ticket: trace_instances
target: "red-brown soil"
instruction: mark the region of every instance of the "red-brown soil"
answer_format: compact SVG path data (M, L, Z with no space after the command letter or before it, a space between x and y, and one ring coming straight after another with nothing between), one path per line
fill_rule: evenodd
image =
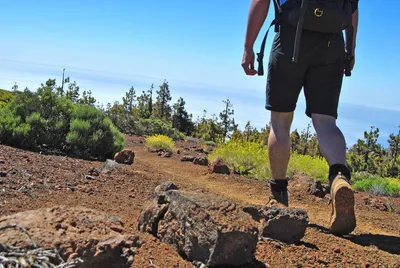
M114 171L109 175L101 174L89 180L85 178L93 167L100 172L104 163L51 155L43 155L6 146L0 145L0 170L8 174L4 177L0 177L0 217L24 211L59 205L68 206L82 206L118 216L124 221L125 234L138 235L145 244L137 250L132 267L194 267L192 263L182 259L171 246L161 243L149 234L138 232L138 220L142 206L157 185L168 180L178 185L181 189L208 192L231 198L242 204L266 205L267 200L267 187L265 182L249 179L233 174L229 175L209 174L207 166L194 165L190 162L180 162L182 155L205 156L200 152L194 152L195 143L181 142L177 143L180 154L175 153L170 157L160 157L155 153L149 152L144 145L142 137L127 137L127 149L133 149L135 153L134 165L123 165L122 169ZM290 181L290 206L307 209L311 222L301 243L291 245L270 241L259 241L257 248L256 257L258 261L274 267L400 267L400 198L389 198L370 195L356 191L356 207L357 227L351 235L344 237L338 237L331 234L327 228L331 211L328 198L320 198L307 194L306 177L298 175Z

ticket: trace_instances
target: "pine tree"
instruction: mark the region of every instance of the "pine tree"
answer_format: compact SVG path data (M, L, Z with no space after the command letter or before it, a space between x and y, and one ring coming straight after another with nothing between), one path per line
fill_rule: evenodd
M228 98L225 102L225 99L223 102L225 105L225 109L221 112L219 116L221 121L222 133L222 137L224 141L227 137L228 133L234 129L233 121L231 117L234 113L234 110L231 109L233 106Z
M172 123L173 127L178 129L179 131L188 135L193 131L194 126L192 120L192 115L189 115L185 109L185 102L184 100L181 96L175 104L174 103L173 109L174 111L172 117Z
M157 92L157 98L153 112L155 117L166 120L170 119L171 115L171 110L172 110L169 104L170 100L172 99L170 94L168 82L164 81L164 82L160 87L160 88Z
M132 113L134 108L135 101L136 95L134 87L132 86L129 90L129 91L125 93L125 97L123 97L123 104L125 111L129 112L127 113Z

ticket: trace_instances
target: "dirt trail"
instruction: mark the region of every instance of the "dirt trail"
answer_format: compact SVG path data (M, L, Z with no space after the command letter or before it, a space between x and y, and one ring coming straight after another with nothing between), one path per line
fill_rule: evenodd
M171 246L161 243L151 235L137 232L137 224L141 208L153 190L159 183L170 180L187 190L211 192L234 199L242 204L265 204L267 200L267 189L264 182L242 178L236 175L226 175L208 174L207 167L179 161L182 155L173 154L172 158L163 158L147 151L138 138L128 137L128 148L133 148L136 155L134 164L109 175L102 175L90 181L84 179L90 169L95 168L100 171L104 162L88 161L59 156L42 155L5 146L0 145L0 159L4 160L0 166L0 170L8 173L6 177L0 178L0 216L33 209L58 205L83 206L119 216L125 223L126 233L139 235L144 244L137 252L133 267L154 267L151 263L161 268L177 267L192 268L192 264L182 259ZM268 264L272 267L400 267L400 214L367 207L363 199L369 196L362 193L356 193L356 211L358 226L352 234L346 237L338 237L331 235L327 229L330 212L327 199L319 199L305 193L304 189L291 188L290 206L304 208L309 212L311 223L302 242L295 245L288 245L271 241L258 243L256 255L258 261ZM400 204L400 199L394 199L395 204ZM74 185L71 190L68 185Z
M260 261L268 263L274 267L292 266L303 267L309 265L313 267L337 264L344 266L352 266L367 267L374 264L380 267L400 267L400 218L399 214L367 209L363 203L364 194L356 193L356 207L357 227L352 234L343 238L331 235L327 229L331 208L325 200L318 200L309 196L290 196L290 206L305 208L310 215L311 225L308 229L303 243L299 245L278 245L273 242L260 242L258 247L257 256ZM134 170L140 169L144 172L156 171L166 180L171 180L182 188L196 190L200 189L228 197L245 204L265 204L267 200L267 188L264 182L232 176L212 174L208 174L207 167L195 165L189 162L180 162L178 156L171 158L161 158L143 148L135 147L136 159Z

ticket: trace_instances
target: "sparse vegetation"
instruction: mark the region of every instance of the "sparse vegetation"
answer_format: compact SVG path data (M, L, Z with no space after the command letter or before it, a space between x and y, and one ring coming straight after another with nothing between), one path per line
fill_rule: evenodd
M169 83L165 80L156 91L154 85L138 94L132 85L122 98L122 102L108 103L106 108L94 105L97 101L90 90L84 90L80 95L80 89L76 82L67 77L61 86L57 86L55 79L50 79L34 92L27 89L19 92L17 83L13 86L12 91L0 90L0 143L32 150L53 149L59 152L65 152L83 156L106 157L123 148L125 142L122 133L143 136L151 136L147 146L157 149L172 150L174 141L181 140L192 141L203 146L213 146L216 150L208 157L213 158L220 156L236 173L260 179L266 179L270 177L268 162L268 138L270 131L269 123L259 130L251 125L249 120L241 131L235 122L233 105L229 99L223 100L220 113L206 116L207 110L195 121L185 107L186 103L182 97L177 98L177 102L171 105L172 96ZM400 179L400 126L397 134L393 133L389 135L387 148L378 143L379 129L373 125L369 131L364 131L364 138L357 141L348 151L347 160L353 172L352 182L359 190L390 195L397 194L397 182L392 179L382 179L387 177ZM317 135L311 131L311 123L302 131L295 130L290 134L291 146L291 155L287 176L302 173L326 183L329 168L319 149Z
M146 146L151 149L154 150L163 150L165 151L172 152L175 146L174 141L169 137L165 135L163 135L157 134L159 135L154 135L146 138Z
M363 191L371 194L398 197L400 196L400 179L390 178L365 178L367 179L362 179L355 182L353 186L356 190Z

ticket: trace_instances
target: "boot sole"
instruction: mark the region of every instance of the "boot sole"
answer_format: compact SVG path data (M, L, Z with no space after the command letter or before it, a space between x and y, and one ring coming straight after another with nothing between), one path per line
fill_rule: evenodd
M336 191L335 196L333 202L333 213L330 226L330 229L333 234L340 235L346 235L351 233L355 229L356 225L356 220L354 208L355 203L354 194L351 188L346 186L342 186Z

